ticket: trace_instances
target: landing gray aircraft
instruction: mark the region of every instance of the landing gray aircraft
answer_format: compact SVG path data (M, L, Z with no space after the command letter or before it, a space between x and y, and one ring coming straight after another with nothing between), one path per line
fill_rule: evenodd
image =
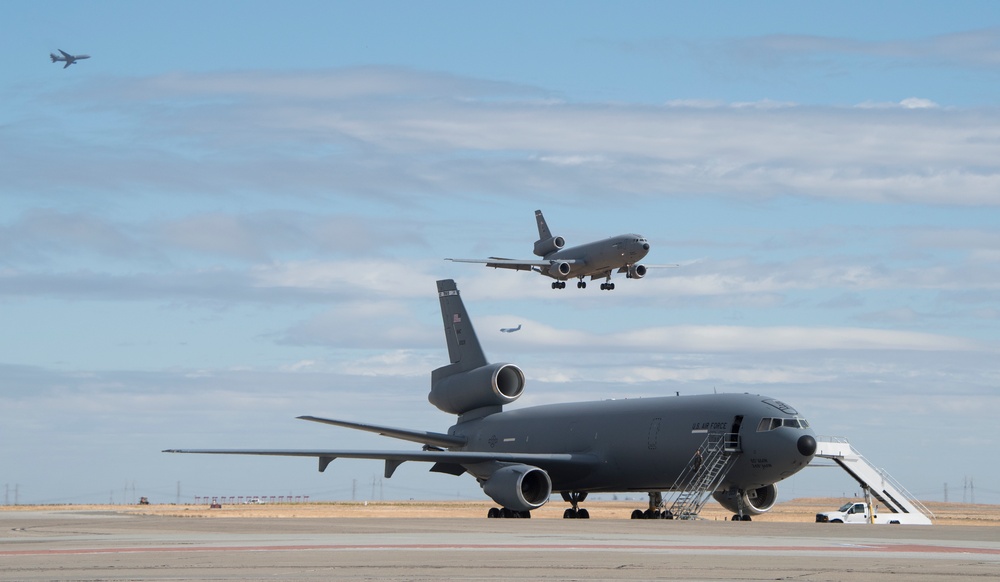
M88 59L91 57L85 54L79 55L71 55L60 49L57 49L61 55L57 55L54 53L50 53L50 56L52 63L61 61L65 61L64 69L80 60Z
M518 326L510 328L501 328L500 331L504 333L512 333L520 330L522 326L521 324L518 324Z
M585 278L607 280L600 285L601 290L613 290L616 286L611 281L612 272L625 273L627 278L639 279L646 275L647 267L637 263L649 252L650 245L643 236L636 234L625 234L573 247L565 248L565 238L552 235L540 209L535 214L540 239L534 243L534 253L540 260L524 260L493 257L486 259L445 259L453 262L482 263L489 267L533 271L557 280L552 283L552 289L565 289L567 280L578 278L577 288L586 288Z
M431 372L430 402L444 412L458 415L457 422L444 433L415 430L309 416L299 419L371 432L424 445L421 450L259 449L171 449L163 452L316 457L321 473L336 458L384 459L386 479L406 460L434 463L429 471L455 475L472 474L488 496L501 506L492 508L487 517L530 517L530 511L543 506L556 491L572 506L564 511L565 518L588 518L588 511L578 506L590 492L648 492L649 507L632 511L632 519L682 517L677 500L668 508L662 492L698 490L703 504L710 494L742 521L771 508L776 499L776 484L809 464L818 445L808 423L791 407L770 397L747 394L704 394L553 404L503 411L503 406L514 402L523 392L526 376L515 364L487 362L455 282L441 279L437 285L450 363Z

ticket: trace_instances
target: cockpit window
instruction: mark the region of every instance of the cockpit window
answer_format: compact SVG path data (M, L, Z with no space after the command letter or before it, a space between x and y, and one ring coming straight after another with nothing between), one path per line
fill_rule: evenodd
M805 419L797 418L762 418L758 425L757 432L764 432L774 430L781 427L798 428L809 428L809 423Z

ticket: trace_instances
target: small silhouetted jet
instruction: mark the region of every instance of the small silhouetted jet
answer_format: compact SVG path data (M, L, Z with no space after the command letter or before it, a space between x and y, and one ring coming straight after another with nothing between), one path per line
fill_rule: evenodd
M79 60L89 59L91 57L85 54L77 55L71 55L60 49L57 49L61 55L57 55L54 53L50 53L50 58L53 63L61 61L65 61L64 69L75 63Z
M520 330L522 326L520 323L517 327L507 328L501 328L500 331L504 333L512 333Z
M578 278L577 288L586 288L585 278L607 280L601 284L601 290L614 290L615 284L610 281L613 272L625 273L628 278L638 279L644 277L648 268L638 263L649 251L650 245L643 236L636 234L625 234L565 249L565 239L560 236L552 236L541 211L536 209L535 214L540 239L534 243L534 254L542 258L535 260L523 260L492 257L485 259L445 259L457 262L483 263L488 267L533 271L557 280L552 283L552 289L565 288L568 279Z
M710 495L742 521L772 508L777 496L775 483L795 474L812 460L818 444L809 425L790 405L766 396L747 394L714 394L652 397L541 405L506 411L502 407L520 398L526 377L515 364L487 362L454 280L439 280L437 286L450 363L433 371L428 400L443 412L458 415L457 422L445 432L432 432L308 416L299 419L381 434L422 445L421 449L373 450L311 449L172 449L163 452L316 457L321 473L336 457L384 460L384 478L390 478L401 463L411 461L433 463L429 471L454 475L471 474L498 505L490 510L487 517L530 517L530 511L543 506L556 491L572 506L564 511L564 518L588 518L588 511L578 506L590 492L648 492L649 508L633 510L632 519L688 517L698 511L681 509L691 499L682 495L696 490L703 505ZM666 506L663 491L676 493L672 506Z

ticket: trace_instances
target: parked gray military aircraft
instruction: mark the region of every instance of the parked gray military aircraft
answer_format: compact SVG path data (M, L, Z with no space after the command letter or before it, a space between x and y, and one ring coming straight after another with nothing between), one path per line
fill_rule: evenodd
M444 412L458 415L457 423L444 434L308 416L299 419L361 430L422 444L422 450L252 449L171 449L163 452L316 457L321 472L337 457L385 460L386 479L406 460L434 463L429 471L457 475L469 473L477 479L486 495L502 507L490 509L488 517L530 517L530 511L543 506L556 491L572 505L563 513L566 518L589 518L587 510L578 506L590 492L648 492L648 509L633 511L632 518L683 517L665 505L662 493L697 488L706 502L709 494L741 520L768 510L776 500L775 483L796 473L810 462L818 445L808 424L792 407L769 397L746 394L714 394L642 398L542 405L507 411L502 407L515 401L523 392L526 376L515 364L487 362L455 283L450 279L436 282L451 364L432 371L429 401Z
M565 249L565 239L560 236L552 236L540 209L535 211L539 240L534 243L534 252L541 260L524 260L493 257L486 259L445 259L453 262L483 263L488 267L533 271L557 280L552 283L552 289L566 288L566 280L578 278L577 288L586 288L585 277L595 280L602 278L607 280L601 284L601 290L613 290L616 286L611 281L612 272L625 273L627 278L639 279L646 275L647 267L637 263L649 252L650 245L643 236L636 234L625 234Z
M78 61L91 58L90 56L85 54L79 55L71 55L60 49L57 49L62 56L50 52L50 56L52 63L61 61L65 61L64 69Z
M521 324L518 324L518 326L510 328L501 328L500 331L504 333L512 333L520 330L522 326Z

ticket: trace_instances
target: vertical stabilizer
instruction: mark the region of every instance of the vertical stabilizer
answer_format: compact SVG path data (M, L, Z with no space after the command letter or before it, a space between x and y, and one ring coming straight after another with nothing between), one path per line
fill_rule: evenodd
M552 238L552 235L541 210L536 210L535 213L539 236L539 241L544 241Z
M454 280L449 279L437 281L437 285L445 333L451 366L446 366L440 370L448 369L445 375L468 371L488 364Z

